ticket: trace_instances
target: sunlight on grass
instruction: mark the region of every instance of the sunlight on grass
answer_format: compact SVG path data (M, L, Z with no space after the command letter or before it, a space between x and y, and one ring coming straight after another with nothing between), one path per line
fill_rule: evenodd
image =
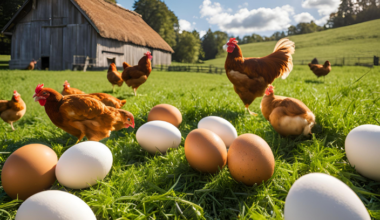
M85 190L67 190L83 199L92 209L99 219L278 219L283 219L283 212L286 196L292 185L299 177L311 172L321 172L337 177L353 189L363 202L373 218L380 217L380 183L368 179L360 175L349 165L344 152L344 140L350 130L362 124L371 124L380 125L380 67L371 69L363 67L334 67L324 82L316 77L306 66L296 66L286 80L278 79L274 82L275 94L293 97L301 100L315 113L317 125L313 128L313 137L281 138L260 113L258 117L252 117L244 111L244 106L225 75L218 75L177 72L152 72L147 82L139 88L138 93L146 96L131 97L133 90L124 86L117 89L113 96L128 100L124 108L135 115L136 127L113 132L110 138L100 141L109 147L114 156L114 163L110 174L97 185ZM184 152L184 141L188 133L197 127L198 121L211 114L225 118L236 127L238 134L251 133L257 134L266 140L274 153L276 165L273 177L265 183L257 186L248 187L233 180L227 167L214 175L202 174L192 169L187 162ZM76 142L76 138L55 127L48 118L43 107L33 100L34 90L38 83L44 83L46 87L55 89L61 93L64 80L68 80L72 86L88 93L97 92L112 93L112 87L106 79L106 72L76 72L14 71L6 70L0 72L2 84L0 88L0 99L10 99L15 89L20 93L27 106L26 116L14 124L16 131L13 133L9 125L0 120L0 140L1 152L12 152L28 143L41 143L50 146L59 156ZM179 128L182 134L182 143L178 149L172 149L165 155L151 156L138 145L135 135L138 128L147 121L147 114L152 107L162 102L176 106L183 114L183 121ZM13 219L20 202L13 202L1 188L0 201L0 219ZM261 98L254 101L250 108L259 114ZM2 164L10 154L0 154ZM64 189L56 182L53 189ZM358 81L357 80L370 70L370 72Z

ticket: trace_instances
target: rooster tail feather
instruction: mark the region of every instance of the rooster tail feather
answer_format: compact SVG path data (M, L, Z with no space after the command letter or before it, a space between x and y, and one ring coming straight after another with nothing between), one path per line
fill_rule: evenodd
M286 38L283 38L278 41L274 49L274 52L272 53L280 53L287 58L287 62L283 64L283 65L280 71L280 75L282 78L283 79L287 78L293 68L292 55L295 51L295 43Z
M121 107L125 105L127 101L125 100L121 100L120 104L121 102Z
M123 67L124 69L128 67L131 67L131 65L126 62L123 62Z

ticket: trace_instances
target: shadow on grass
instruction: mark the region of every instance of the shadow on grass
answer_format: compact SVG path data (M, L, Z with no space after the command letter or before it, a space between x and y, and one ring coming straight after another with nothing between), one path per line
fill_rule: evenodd
M309 83L318 84L324 84L324 82L323 81L315 80L305 80L305 83Z

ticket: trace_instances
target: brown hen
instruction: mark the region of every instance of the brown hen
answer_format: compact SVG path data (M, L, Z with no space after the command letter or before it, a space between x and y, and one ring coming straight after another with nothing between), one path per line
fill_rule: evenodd
M110 83L112 84L113 88L113 93L114 91L114 86L117 85L120 87L121 87L123 83L123 79L121 77L121 73L117 71L117 69L115 63L111 63L108 70L107 74L107 78Z
M151 62L152 57L150 52L146 52L143 57L139 60L138 65L134 66L130 66L128 63L124 62L123 64L124 70L122 74L122 78L128 86L133 88L135 96L136 96L138 87L145 83L151 72L152 71Z
M85 135L89 140L96 141L101 140L110 136L111 131L112 131L135 126L133 115L127 111L107 106L95 98L78 95L63 96L55 90L48 88L43 88L43 85L38 85L33 96L40 104L40 105L45 107L45 110L51 121L58 127L70 134L78 138L78 143Z
M261 110L264 117L270 122L273 127L279 134L283 136L296 135L302 135L308 136L311 132L312 127L315 125L315 116L310 110L302 101L292 98L274 95L274 88L271 84L267 89L261 103Z
M12 130L15 130L13 126L13 122L15 122L22 118L26 111L26 106L19 93L15 90L11 100L10 101L4 100L0 100L0 116L4 122L11 124Z
M71 87L67 80L66 80L64 84L63 85L63 91L60 93L63 95L68 95L81 94L85 94L84 92L80 90L75 88L71 88Z

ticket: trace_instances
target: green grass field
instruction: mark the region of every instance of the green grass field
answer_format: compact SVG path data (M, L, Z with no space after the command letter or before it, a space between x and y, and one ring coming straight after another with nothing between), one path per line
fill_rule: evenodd
M127 103L123 108L133 113L136 121L136 127L113 132L110 138L101 141L111 149L114 157L113 167L110 173L103 181L89 189L81 190L64 189L57 181L51 189L63 189L82 198L92 209L99 219L283 219L285 198L292 184L301 176L313 172L322 172L339 178L355 191L365 205L372 217L380 219L380 183L371 180L361 176L349 165L344 152L344 140L350 130L362 124L371 124L380 125L380 68L350 67L334 67L324 83L322 79L318 79L304 66L296 66L286 81L278 78L274 83L276 88L275 94L293 97L301 100L315 113L317 124L314 128L312 137L284 138L279 136L261 114L257 117L250 116L244 109L243 104L233 90L233 87L225 75L217 75L171 72L153 72L147 82L137 92L146 96L131 97L132 90L124 85L116 90L115 97L127 99ZM272 149L276 160L275 172L272 178L263 185L248 187L233 180L227 166L219 173L214 175L202 174L192 169L186 160L183 144L188 133L197 128L197 124L202 118L211 115L219 116L228 120L236 127L238 134L251 133L259 135L266 140ZM73 72L17 71L5 70L0 72L0 99L10 99L14 90L18 91L27 105L26 115L15 124L16 132L12 131L9 125L0 120L0 140L1 152L12 152L28 143L41 143L51 147L59 156L76 142L75 138L54 126L41 106L32 99L37 83L43 83L48 87L61 91L64 80L68 80L73 88L78 88L88 93L95 92L111 93L112 89L106 78L106 72ZM135 136L137 129L147 121L147 114L152 107L161 103L171 104L179 108L183 116L183 121L179 128L183 138L180 147L163 155L152 156L140 148ZM0 195L0 219L13 219L21 201L12 201L1 188ZM260 97L251 106L251 110L260 113ZM0 160L2 166L9 154L1 153Z
M380 25L380 19L370 21L354 25L313 33L300 35L290 36L289 39L295 42L296 50L293 59L296 60L306 60L310 61L315 57L323 59L341 58L344 57L367 57L380 56L380 32L378 28ZM241 47L244 57L263 57L273 52L276 41L271 41L269 42L264 42L247 44L241 45ZM211 60L204 61L204 65L213 65L223 67L226 55L223 57ZM325 62L321 60L318 62Z

